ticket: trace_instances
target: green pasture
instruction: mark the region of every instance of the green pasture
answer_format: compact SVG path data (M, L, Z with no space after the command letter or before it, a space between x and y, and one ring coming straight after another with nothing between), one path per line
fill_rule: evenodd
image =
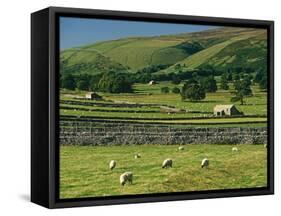
M228 126L238 126L251 125L251 127L261 126L266 126L267 118L267 93L260 90L258 86L252 86L254 96L246 98L243 106L239 102L235 103L236 107L245 114L245 117L227 118L212 118L214 105L223 104L231 104L230 99L232 95L229 91L219 90L214 93L207 93L205 100L196 102L186 101L182 101L180 94L169 93L167 94L161 93L161 88L166 86L170 88L177 87L181 88L183 84L177 85L167 82L161 82L155 85L141 84L134 84L134 93L113 94L107 93L99 93L103 98L102 102L82 99L86 92L82 91L77 91L61 90L61 102L60 115L65 116L73 115L76 116L95 117L99 118L132 122L179 124L208 125L218 124ZM160 105L165 105L185 110L186 112L182 112L174 113L161 110ZM82 102L79 105L67 104L70 101ZM107 106L106 104L120 104L123 106L117 107ZM140 107L130 107L130 104L140 104L145 105ZM234 87L230 85L231 90Z
M178 151L178 146L172 145L141 145L105 147L79 146L60 146L60 198L71 198L94 197L135 194L143 194L169 192L210 190L222 189L245 188L263 187L267 185L267 149L260 145L237 145L239 152L232 152L232 145L213 145L202 144L198 145L185 145L184 151ZM133 184L129 185L121 186L119 182L119 176L126 171L133 171ZM170 158L173 160L173 168L167 169L161 169L162 160ZM200 168L202 158L208 158L210 162L209 168ZM108 169L110 160L116 160L118 166L113 170ZM140 159L134 159L134 155L138 153L142 155Z

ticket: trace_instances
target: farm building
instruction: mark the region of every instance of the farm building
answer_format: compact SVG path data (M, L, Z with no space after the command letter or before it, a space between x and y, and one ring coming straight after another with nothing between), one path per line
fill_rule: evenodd
M89 93L86 93L85 97L86 99L95 100L102 100L102 97L96 93L92 92L87 92Z
M214 108L214 115L217 116L230 116L239 115L243 115L243 113L238 110L235 106L235 105L231 104L233 105L216 105Z
M147 84L149 85L153 85L157 84L156 81L152 80Z

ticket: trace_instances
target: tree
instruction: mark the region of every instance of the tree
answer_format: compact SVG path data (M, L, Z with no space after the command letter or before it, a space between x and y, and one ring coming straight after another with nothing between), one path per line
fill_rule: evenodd
M234 74L233 79L235 81L240 80L240 78L239 74Z
M127 93L132 92L132 83L127 78L125 74L119 73L110 72L103 74L103 75L99 81L98 86L98 90L103 92L116 93Z
M170 91L169 87L162 87L161 90L162 93L166 93L165 94L170 92Z
M192 78L195 80L197 80L199 76L197 72L195 70L192 74Z
M257 73L255 77L254 78L254 82L259 84L260 88L263 89L267 89L267 70L265 68L261 68Z
M229 72L225 72L221 75L221 79L223 79L227 81L232 81L232 74Z
M132 92L132 82L131 84L129 80L127 80L125 76L116 76L114 79L114 80L111 91L113 93L128 93Z
M89 81L85 80L79 80L77 83L77 89L86 91L89 90Z
M267 76L265 76L259 81L259 85L261 89L267 90L268 83L267 80Z
M69 74L66 74L62 76L61 81L61 87L66 89L73 90L76 88L76 83L73 75Z
M207 76L209 77L202 78L201 81L201 85L205 90L207 92L216 92L217 90L217 86L216 81L213 76Z
M178 94L180 93L180 89L178 87L174 87L172 90L173 93Z
M77 84L77 89L82 90L88 91L90 88L90 75L86 74L81 74L77 79L76 84L77 82L76 86Z
M172 83L177 85L180 84L181 80L180 76L176 74L173 74L172 77Z
M89 87L91 91L98 91L98 85L100 80L102 76L102 74L98 74L91 76L90 80Z
M230 89L229 88L229 86L227 80L225 78L221 77L221 86L220 84L221 89L226 90Z
M251 83L246 77L246 79L235 81L234 85L235 89L235 91L233 92L235 95L235 96L231 98L231 102L235 102L240 101L240 104L243 105L245 104L244 99L245 97L249 97L253 96L253 94L251 88Z
M206 97L206 93L204 88L199 84L196 82L190 83L192 82L190 82L185 83L183 87L181 92L182 100L189 99L191 101L197 101L202 100Z

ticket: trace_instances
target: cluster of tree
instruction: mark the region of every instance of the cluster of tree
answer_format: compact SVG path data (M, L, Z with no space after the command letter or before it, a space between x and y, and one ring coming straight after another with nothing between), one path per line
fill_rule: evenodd
M165 93L165 94L170 92L170 88L168 87L162 87L161 89L161 93Z
M184 100L188 99L191 101L196 101L203 100L206 96L206 92L202 85L196 80L195 79L191 79L186 82L185 83L182 88L181 94L182 100Z
M155 65L150 65L141 69L140 69L135 73L128 74L130 79L133 83L148 83L150 80L155 79L156 76L153 74L156 72L167 68L172 65L168 64L157 64Z
M181 94L182 100L188 99L191 101L196 101L203 100L206 96L206 92L216 92L217 90L217 85L216 81L212 75L207 77L201 77L196 74L193 74L193 78L187 81L182 88Z
M116 73L108 72L110 73L105 73L101 78L98 83L98 88L97 90L102 92L117 93L126 93L133 92L131 80L127 79L126 74Z
M132 82L128 79L126 73L121 73L109 72L107 73L94 75L84 74L79 75L75 76L71 74L66 74L62 76L60 81L61 87L62 88L73 90L76 89L89 91L87 90L94 91L106 92L113 93L121 93L132 92Z
M170 64L153 64L155 65L150 65L141 69L138 70L137 73L154 73L161 70L168 68L168 67L172 65Z
M231 101L234 102L240 101L240 104L243 105L244 103L244 98L247 97L253 96L253 94L251 88L251 84L252 84L251 80L251 76L244 76L243 78L239 80L235 80L234 83L234 87L235 91L233 93L235 96L231 98Z
M255 78L255 80L254 78L252 74L244 73L238 73L232 74L229 72L224 72L221 76L221 83L220 88L226 90L230 89L229 88L229 82L234 82L242 80L240 79L253 80L253 78L255 83L256 82L259 83L261 88L264 89L263 84L266 84L267 86L267 76L263 74L260 74L260 72L258 72Z
M162 87L161 89L161 93L168 94L166 93L173 92L171 93L179 94L180 93L180 89L178 87L174 87L171 89L168 87Z
M232 81L233 77L231 73L229 72L224 72L221 76L221 83L220 88L224 90L228 90L229 88L229 82ZM235 74L235 75L237 79L237 74Z
M256 74L255 79L254 77L254 82L259 84L259 85L261 89L265 89L266 90L268 86L267 74L267 70L265 68L261 68Z
M180 44L175 46L176 47L181 49L185 52L190 55L195 53L205 48L198 42L194 41L191 42L187 41L189 42L184 42Z
M180 89L178 87L174 87L172 90L173 93L178 94L180 93Z
M214 76L207 76L209 77L204 77L200 79L200 83L202 87L203 87L206 92L216 92L217 90L217 84L215 78L214 80Z
M172 90L173 93L178 94L180 93L183 101L184 100L188 99L191 101L198 101L204 99L206 96L206 92L216 92L217 90L217 83L213 76L209 76L205 77L199 76L197 72L192 72L194 73L188 73L192 75L191 76L184 84L181 91L178 87L174 87ZM177 73L173 81L172 82L178 85L181 81L180 76L179 78ZM170 89L167 87L162 87L161 90L162 93L169 93ZM180 80L178 82L177 78L178 79Z
M211 66L207 65L198 69L190 70L185 69L185 64L176 64L174 68L174 72L168 73L161 73L157 74L158 70L162 70L172 65L151 65L142 69L139 70L135 73L128 74L130 79L132 83L147 83L151 80L164 81L171 81L175 84L178 84L183 80L191 79L194 76L191 74L195 73L199 76L204 77L221 74L222 73L217 71Z

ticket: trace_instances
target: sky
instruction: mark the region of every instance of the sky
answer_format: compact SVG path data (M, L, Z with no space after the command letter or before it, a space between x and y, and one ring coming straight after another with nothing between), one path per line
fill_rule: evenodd
M112 20L99 19L87 18L82 18L60 17L60 50L95 43L101 41L111 40L116 39L127 37L142 36L152 36L172 34L176 34L190 32L194 32L217 28L217 26L196 25L184 24L177 24L149 22L132 21Z

